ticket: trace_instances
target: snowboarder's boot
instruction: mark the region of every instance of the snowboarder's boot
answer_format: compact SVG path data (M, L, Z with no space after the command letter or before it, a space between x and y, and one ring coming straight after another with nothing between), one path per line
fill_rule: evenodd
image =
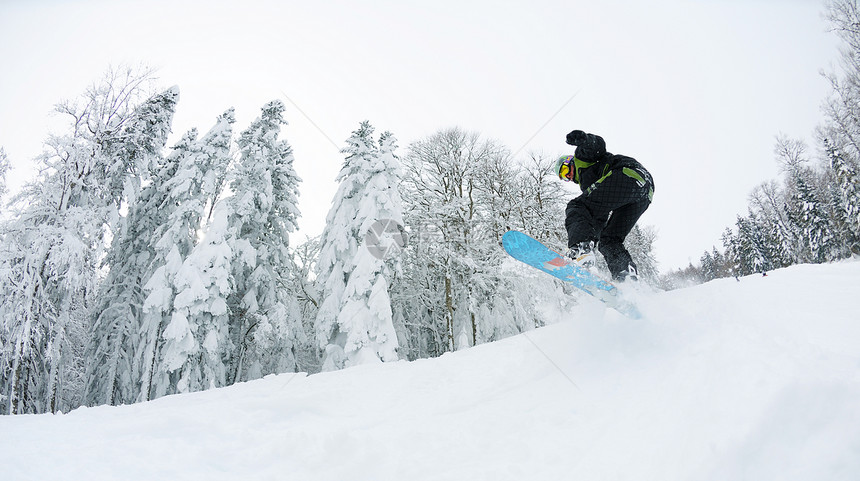
M617 280L621 282L631 281L638 282L639 278L636 266L632 264L630 264L627 269L620 272L617 277Z
M591 269L594 265L596 259L594 249L596 244L592 241L584 241L570 248L568 253L568 257L573 260L575 264L587 270Z

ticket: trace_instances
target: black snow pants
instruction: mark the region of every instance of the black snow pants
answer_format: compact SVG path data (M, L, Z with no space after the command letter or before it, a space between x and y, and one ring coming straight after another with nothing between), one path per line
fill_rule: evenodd
M631 267L636 268L631 256L622 243L641 216L650 205L653 194L653 181L647 172L639 172L626 168L618 168L609 175L588 187L584 193L567 204L565 225L568 233L568 246L573 247L585 242L596 242L599 251L604 257L614 279L623 279Z

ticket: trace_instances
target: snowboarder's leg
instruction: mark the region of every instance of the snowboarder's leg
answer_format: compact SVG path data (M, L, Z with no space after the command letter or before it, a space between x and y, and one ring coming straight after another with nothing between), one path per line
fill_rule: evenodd
M613 211L600 237L599 250L604 257L613 278L617 280L623 280L630 274L635 274L636 266L631 256L623 244L624 240L633 228L638 220L650 205L650 200L645 197L637 201L623 206Z
M631 256L627 250L623 245L623 240L619 241L616 237L607 239L602 239L599 246L599 250L604 257L613 279L618 280L624 280L631 274L636 274L636 266Z
M582 195L571 200L567 205L565 225L568 235L568 248L577 248L590 243L595 245L600 236L601 230L606 223L612 209L605 209L601 205L591 202L589 196Z

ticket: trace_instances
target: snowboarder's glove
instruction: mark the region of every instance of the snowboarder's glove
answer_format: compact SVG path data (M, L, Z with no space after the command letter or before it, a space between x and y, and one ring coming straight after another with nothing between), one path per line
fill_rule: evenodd
M587 135L584 131L580 130L574 130L567 134L566 139L567 144L576 146L581 145L585 143L587 139Z

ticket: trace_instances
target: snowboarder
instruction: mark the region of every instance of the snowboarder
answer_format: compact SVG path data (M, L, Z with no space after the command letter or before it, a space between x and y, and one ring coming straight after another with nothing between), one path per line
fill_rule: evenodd
M637 161L631 157L607 153L604 138L578 129L566 135L566 144L576 146L574 155L561 156L556 163L556 173L562 180L576 182L583 193L567 204L565 225L568 235L569 256L585 268L593 266L595 246L604 257L614 280L637 279L636 265L622 242L651 203L654 191L654 182L649 172Z

